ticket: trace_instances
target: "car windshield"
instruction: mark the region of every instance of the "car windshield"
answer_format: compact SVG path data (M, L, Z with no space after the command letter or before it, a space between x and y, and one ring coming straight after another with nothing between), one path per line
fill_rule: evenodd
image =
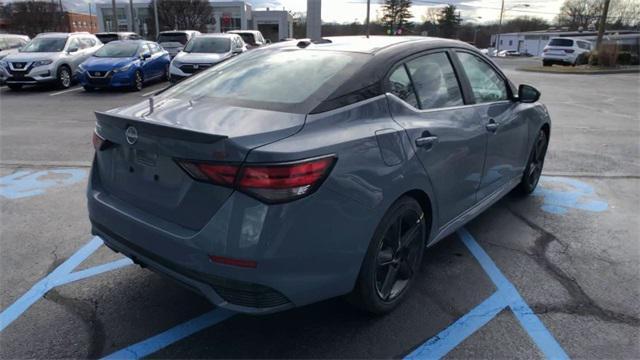
M188 39L187 34L183 33L161 33L158 37L158 43L164 44L167 43L179 43L180 45L181 46L187 43Z
M134 43L110 43L100 48L94 55L96 57L123 58L134 57L138 50L140 44Z
M240 35L245 43L247 43L251 45L255 45L256 43L255 39L254 34L250 33L241 33L237 34Z
M32 40L26 45L22 48L21 52L60 52L64 49L67 39L66 37L62 38L37 38Z
M551 39L548 45L555 46L573 47L573 40L569 39Z
M227 53L230 49L230 39L221 37L196 37L187 43L183 51L190 53Z
M219 99L227 103L233 103L243 106L302 113L309 111L333 92L363 64L367 55L354 53L308 50L291 50L287 51L258 51L234 58L177 85L165 93L169 97L188 99L198 99L202 98Z
M96 37L104 44L106 44L112 41L115 41L119 39L118 35L116 34L97 34Z

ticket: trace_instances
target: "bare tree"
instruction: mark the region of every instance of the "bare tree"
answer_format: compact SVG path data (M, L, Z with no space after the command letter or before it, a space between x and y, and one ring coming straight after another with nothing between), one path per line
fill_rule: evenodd
M393 35L399 31L397 30L405 30L405 27L409 24L408 20L413 16L410 12L411 2L410 0L385 0L385 4L382 6L383 16L382 20Z
M32 37L42 32L68 30L63 27L64 21L64 12L58 1L53 2L44 0L38 1L31 0L29 1L14 2L6 5L4 11L10 14L9 21L8 30L12 32L26 34Z
M206 31L206 24L214 24L213 13L213 9L207 0L157 0L158 20L161 25L161 30L173 29ZM153 11L152 5L149 11Z
M603 5L603 0L565 0L560 9L557 19L558 25L568 26L572 29L577 29L580 27L587 29L590 24L596 24L599 20L602 13Z
M640 25L640 0L611 0L607 22L613 24L617 28L631 27Z

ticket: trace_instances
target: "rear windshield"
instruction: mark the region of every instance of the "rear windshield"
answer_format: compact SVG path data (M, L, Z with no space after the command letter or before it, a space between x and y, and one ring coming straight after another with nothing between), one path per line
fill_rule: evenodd
M572 47L573 45L573 40L569 39L551 39L548 45L555 46Z
M100 48L94 55L95 57L116 58L127 58L136 56L140 44L134 43L110 43Z
M230 39L221 37L196 37L191 40L185 47L183 51L190 53L225 53L230 51Z
M95 36L104 44L106 44L109 42L114 41L119 39L118 35L116 34L99 34Z
M367 54L310 50L277 50L273 51L257 50L231 59L216 66L175 86L166 92L166 96L195 101L205 98L243 106L297 113L307 113L324 100L354 73L368 58Z
M163 33L158 36L158 43L178 42L179 43L183 45L187 44L188 38L187 34L183 33Z
M255 39L254 34L250 33L241 33L237 34L240 35L245 43L247 43L251 45L255 45L256 43Z

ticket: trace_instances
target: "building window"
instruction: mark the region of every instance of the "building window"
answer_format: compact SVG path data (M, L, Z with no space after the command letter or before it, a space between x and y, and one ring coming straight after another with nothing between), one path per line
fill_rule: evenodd
M232 30L240 30L241 28L241 19L236 17L233 18L229 17L224 17L222 18L221 19L221 32L226 32Z
M504 40L500 39L500 45L503 45L503 41Z
M512 46L513 44L513 40L509 40L509 46Z

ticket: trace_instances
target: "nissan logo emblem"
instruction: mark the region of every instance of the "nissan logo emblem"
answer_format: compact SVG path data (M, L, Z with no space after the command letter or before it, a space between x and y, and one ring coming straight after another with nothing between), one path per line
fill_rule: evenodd
M128 144L132 145L136 143L138 139L138 133L136 128L132 126L130 126L126 129L125 134L126 140Z
M194 69L198 69L199 67L199 65L198 64L194 64L193 67Z

